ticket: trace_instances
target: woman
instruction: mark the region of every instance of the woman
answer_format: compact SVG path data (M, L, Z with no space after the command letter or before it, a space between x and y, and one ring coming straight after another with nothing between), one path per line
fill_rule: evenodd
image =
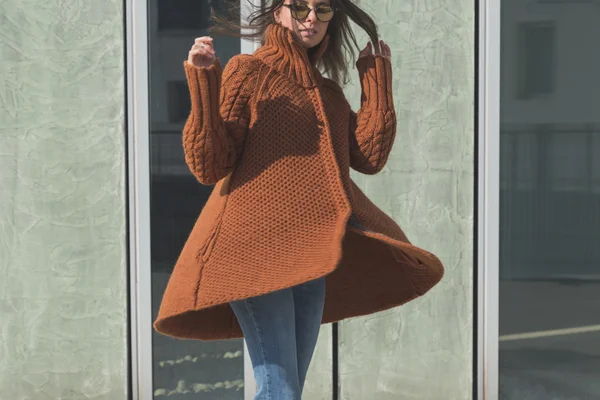
M375 174L383 169L395 138L396 122L392 98L390 48L378 38L373 20L349 0L276 0L250 23L263 45L253 54L233 57L222 72L210 37L197 38L184 65L191 93L192 109L182 136L186 162L200 183L216 185L184 247L168 284L155 326L158 332L175 337L207 340L246 337L258 387L257 399L300 399L321 324L395 307L424 294L442 278L444 268L434 255L410 244L400 227L372 203L350 179L350 168L366 174ZM354 39L349 20L366 30L372 41L360 53L357 64L363 91L360 111L353 113L338 82L346 78L344 50L351 51ZM332 79L323 77L318 69L325 70Z

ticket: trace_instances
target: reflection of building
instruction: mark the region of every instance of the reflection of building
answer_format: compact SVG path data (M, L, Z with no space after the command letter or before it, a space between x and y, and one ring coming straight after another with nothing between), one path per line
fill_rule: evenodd
M153 173L159 175L190 175L182 160L180 137L172 137L180 134L189 112L189 94L182 64L196 37L209 35L208 30L211 5L218 10L224 10L227 0L179 0L175 2L167 0L150 0L149 5L149 40L152 45L149 52L150 64L150 88L151 102L150 106L151 132L154 149L153 156L161 162L153 163ZM223 66L234 55L240 53L240 39L226 36L214 36L214 43Z
M212 188L200 185L190 172L184 160L181 138L182 129L190 110L189 92L182 65L196 37L208 35L210 6L222 10L226 1L222 0L149 0L149 7L150 111L151 187L152 314L155 315L176 259ZM153 332L153 336L154 393L156 397L173 396L184 399L209 396L213 399L231 400L238 399L244 384L243 375L243 356L241 341L227 341L207 343L174 340ZM216 53L224 65L232 55L240 53L240 39L213 35Z
M151 45L149 52L150 64L150 116L152 191L152 225L162 229L153 231L153 258L157 261L161 260L168 265L174 261L186 237L210 192L210 188L199 185L189 171L184 161L181 143L181 132L190 109L189 93L182 64L196 37L209 35L211 6L223 13L227 0L200 1L196 0L152 0L148 2L149 10L149 38ZM240 39L224 36L214 36L214 43L217 54L223 65L234 55L240 53Z
M599 276L600 252L595 245L600 235L600 158L594 155L600 154L600 74L600 54L597 50L597 39L600 35L599 8L597 1L549 1L539 0L524 2L512 0L502 2L501 129L502 140L501 205L504 216L501 241L502 278L536 278L570 276Z
M600 97L600 54L597 43L600 32L600 2L589 0L502 0L501 92L500 127L501 152L500 211L500 344L500 399L598 399L597 372L599 368L597 315L600 271L600 163Z
M167 132L174 131L180 132L189 111L189 96L182 65L196 37L208 35L210 8L205 1L191 0L179 1L159 0L150 0L149 5L149 39L152 44L150 50L151 94L152 98L151 111L151 130ZM224 36L215 36L214 44L223 65L232 56L240 53L240 39ZM218 5L224 1L211 1Z
M600 56L596 39L600 36L600 4L594 1L550 0L507 0L502 2L502 49L501 80L502 89L501 100L502 124L529 124L533 122L540 124L600 124L598 109L600 101L598 90L600 86Z

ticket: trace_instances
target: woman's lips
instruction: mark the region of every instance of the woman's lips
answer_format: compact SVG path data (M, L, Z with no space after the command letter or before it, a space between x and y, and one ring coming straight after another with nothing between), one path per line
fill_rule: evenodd
M316 35L318 33L314 30L310 30L311 29L307 30L303 30L301 31L301 35L304 37L311 37Z

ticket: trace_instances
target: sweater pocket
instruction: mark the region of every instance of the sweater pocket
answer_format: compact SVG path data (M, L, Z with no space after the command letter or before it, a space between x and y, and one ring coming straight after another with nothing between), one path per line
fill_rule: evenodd
M215 185L212 193L204 207L189 239L196 244L196 258L198 262L205 263L209 260L219 235L223 221L223 217L228 201L229 197L230 175Z
M216 243L220 230L222 224L224 209L224 207L219 216L216 224L213 228L201 251L201 258L203 263L207 263L211 255Z

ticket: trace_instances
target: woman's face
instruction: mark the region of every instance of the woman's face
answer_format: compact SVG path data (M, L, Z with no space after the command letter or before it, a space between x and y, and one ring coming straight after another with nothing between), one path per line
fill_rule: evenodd
M275 11L275 18L278 23L291 30L307 49L312 48L320 44L326 34L328 26L330 21L322 22L317 16L317 11L315 8L322 5L331 6L331 0L285 0L283 5ZM289 6L294 7L294 3L301 7L309 6L310 10L309 14L304 19L298 20L293 17L293 11ZM324 15L321 15L321 19L326 19Z

